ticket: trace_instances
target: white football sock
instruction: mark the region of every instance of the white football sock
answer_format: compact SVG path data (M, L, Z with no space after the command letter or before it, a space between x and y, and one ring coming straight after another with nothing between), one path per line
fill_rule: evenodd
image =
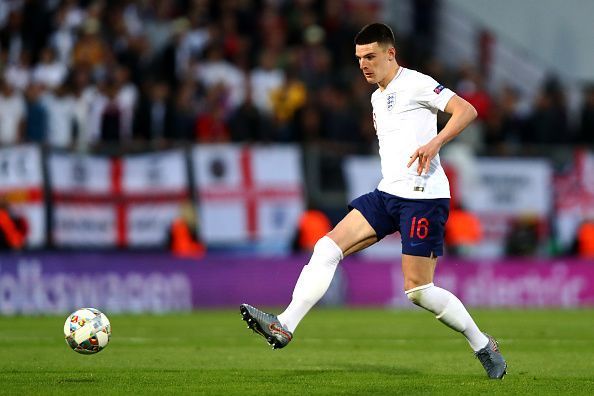
M468 312L460 300L452 293L444 289L437 287L430 283L405 291L407 297L415 304L435 314L437 319L449 327L464 334L468 341L471 347L475 352L485 347L488 342L488 338L481 332Z
M295 286L292 297L292 301L282 314L278 315L278 320L292 332L307 313L322 297L326 292L331 282L338 264L343 257L343 253L336 243L327 236L323 236L316 244L312 255L308 264L304 266Z

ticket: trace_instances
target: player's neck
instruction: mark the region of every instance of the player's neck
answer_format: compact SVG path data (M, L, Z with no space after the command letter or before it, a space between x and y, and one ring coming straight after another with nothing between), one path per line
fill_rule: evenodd
M387 76L381 81L377 83L378 87L379 87L380 91L384 91L389 83L394 79L398 72L400 68L400 67L396 62L395 68L389 72Z

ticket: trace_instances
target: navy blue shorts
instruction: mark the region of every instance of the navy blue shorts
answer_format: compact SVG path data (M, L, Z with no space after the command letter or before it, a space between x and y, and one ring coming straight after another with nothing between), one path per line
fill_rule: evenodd
M402 253L408 255L429 257L443 255L444 234L445 226L449 213L449 198L428 199L406 199L377 190L358 197L349 204L349 210L355 208L360 211L375 231L379 240L392 233L400 231L402 242Z

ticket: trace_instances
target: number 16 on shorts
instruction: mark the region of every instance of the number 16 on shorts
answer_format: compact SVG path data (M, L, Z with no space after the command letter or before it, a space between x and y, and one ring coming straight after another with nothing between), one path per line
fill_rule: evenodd
M416 216L412 218L410 230L410 234L409 235L411 239L416 237L421 239L425 239L429 233L429 221L424 217L418 218L418 220Z
M410 200L405 201L406 205L402 213L400 227L403 247L402 252L404 254L426 257L435 257L443 255L444 230L449 210L449 199L442 199Z

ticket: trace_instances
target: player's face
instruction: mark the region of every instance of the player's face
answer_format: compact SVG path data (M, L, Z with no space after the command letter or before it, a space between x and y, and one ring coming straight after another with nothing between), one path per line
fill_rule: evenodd
M371 84L375 84L383 81L389 73L390 71L391 62L394 58L395 51L393 47L381 46L376 42L370 44L356 45L355 52L356 57L358 60L360 68L367 82Z

